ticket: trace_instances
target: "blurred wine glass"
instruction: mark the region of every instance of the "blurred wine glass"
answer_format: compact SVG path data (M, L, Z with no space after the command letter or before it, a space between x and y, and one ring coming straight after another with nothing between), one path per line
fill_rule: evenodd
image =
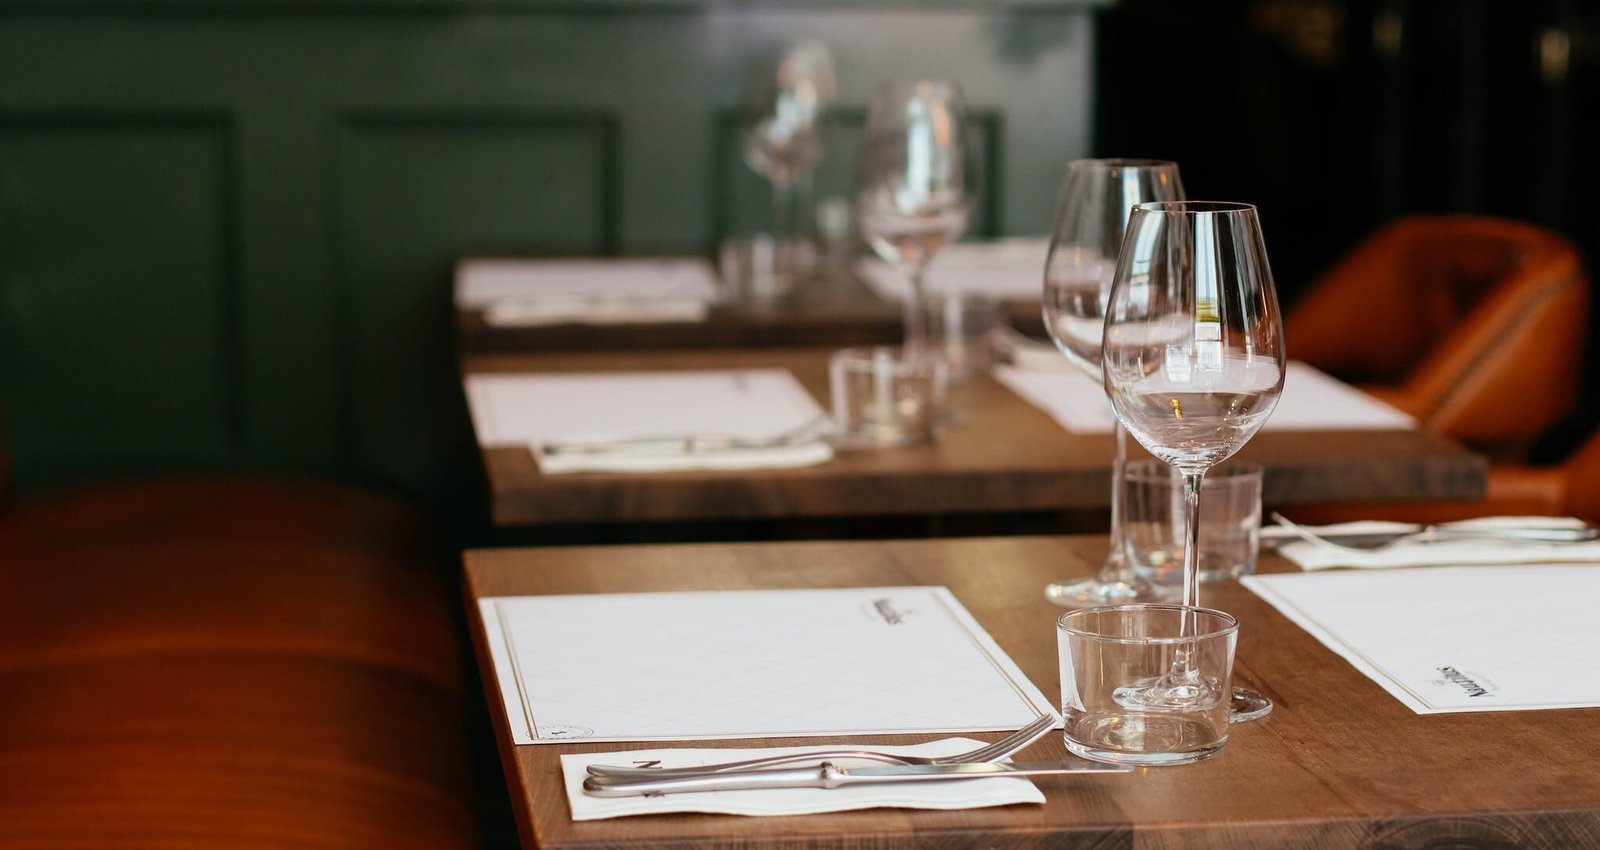
M904 302L906 357L925 357L929 353L928 324L924 283L926 268L943 246L958 239L968 226L975 176L966 139L964 102L958 86L951 82L924 80L910 84L883 88L871 106L864 143L857 162L855 194L856 217L863 236L879 256L904 270L909 284Z
M1102 380L1101 354L1106 308L1129 214L1137 203L1185 199L1177 164L1168 161L1141 159L1085 159L1071 162L1062 186L1044 274L1043 313L1046 329L1066 358L1098 382ZM1127 560L1122 543L1123 472L1126 461L1126 434L1119 421L1116 426L1111 501L1110 550L1100 570L1092 578L1052 583L1045 588L1048 600L1067 607L1090 607L1156 600L1157 590L1139 576Z
M1199 494L1207 470L1236 453L1261 428L1275 406L1283 387L1285 354L1281 315L1255 206L1216 202L1159 202L1139 204L1130 216L1106 312L1102 352L1103 384L1118 419L1147 450L1182 474L1186 526L1182 605L1199 608L1198 552ZM1271 703L1252 691L1222 694L1216 683L1202 680L1180 661L1166 677L1118 696L1126 704L1175 707L1232 697L1235 721L1270 712Z
M795 215L796 186L810 175L823 154L822 113L835 94L836 82L831 51L820 41L805 41L786 49L756 87L756 101L744 137L744 162L755 172L767 178L772 187L771 270L781 276L794 277L803 273L810 253L804 246L804 235L796 225L800 218Z

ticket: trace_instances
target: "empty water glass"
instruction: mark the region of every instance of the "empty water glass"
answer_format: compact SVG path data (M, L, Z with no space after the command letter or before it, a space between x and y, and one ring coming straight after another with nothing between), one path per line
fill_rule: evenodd
M943 359L906 355L905 349L893 347L849 348L836 352L830 360L830 383L836 430L835 444L842 448L872 448L908 445L930 440L936 437L944 404L947 374Z
M1066 747L1074 754L1097 761L1144 765L1170 765L1197 761L1219 752L1228 738L1232 671L1237 635L1237 620L1220 611L1171 605L1146 604L1074 610L1061 616L1057 624ZM1169 675L1176 666L1192 673L1196 691L1191 698L1154 704L1126 697Z

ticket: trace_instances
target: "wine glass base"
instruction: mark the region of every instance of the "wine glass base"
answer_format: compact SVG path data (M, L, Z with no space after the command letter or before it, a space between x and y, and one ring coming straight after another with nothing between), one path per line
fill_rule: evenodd
M1053 582L1045 587L1045 596L1048 601L1059 606L1070 608L1080 608L1110 606L1134 603L1160 601L1149 584L1136 584L1120 581L1104 581L1094 577L1066 582Z
M1228 723L1242 723L1256 720L1266 716L1273 711L1273 703L1259 692L1248 688L1237 687L1233 689Z

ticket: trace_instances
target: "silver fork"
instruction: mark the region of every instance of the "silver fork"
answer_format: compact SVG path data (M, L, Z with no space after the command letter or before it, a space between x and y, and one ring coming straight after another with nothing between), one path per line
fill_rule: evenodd
M1546 526L1475 528L1444 524L1426 524L1411 532L1384 534L1358 535L1353 539L1342 541L1325 537L1289 520L1280 513L1274 512L1270 515L1275 523L1302 539L1315 544L1351 551L1373 551L1408 542L1481 541L1508 541L1536 543L1573 543L1595 540L1600 534L1593 526ZM1357 542L1364 538L1377 538L1376 542Z
M900 755L865 749L843 749L781 755L701 766L673 768L644 768L625 766L590 765L587 770L592 776L600 778L602 785L607 781L620 781L727 772L835 759L854 758L904 765L936 765L966 763L986 763L999 761L1033 743L1055 726L1057 717L1047 714L998 741L970 751L949 756L931 757Z

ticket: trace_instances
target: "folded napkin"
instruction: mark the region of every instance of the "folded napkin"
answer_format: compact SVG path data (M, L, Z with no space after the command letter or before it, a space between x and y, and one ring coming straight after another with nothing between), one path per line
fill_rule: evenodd
M560 298L499 301L484 307L484 320L488 325L501 327L570 324L606 325L705 321L709 313L709 305L701 299L666 299L589 297L585 298Z
M562 755L561 760L573 821L584 821L635 815L689 812L759 816L795 815L889 807L898 808L948 810L1046 802L1042 792L1027 779L1007 777L828 789L807 788L670 794L654 797L596 797L585 794L582 788L588 764L628 764L659 761L661 767L696 766L772 755L838 749L838 744L820 746L744 749L683 748ZM871 748L889 753L934 756L957 754L982 746L982 742L964 738L950 738L919 745ZM878 762L837 760L843 766L882 765Z
M1373 550L1360 550L1300 540L1285 530L1274 530L1269 527L1263 529L1264 538L1273 537L1290 541L1279 546L1278 553L1308 571L1342 568L1377 569L1432 566L1499 565L1533 563L1600 563L1600 541L1557 543L1496 539L1451 539L1438 542L1400 542ZM1449 524L1451 528L1489 531L1534 525L1581 528L1585 523L1574 518L1527 517L1488 517ZM1418 529L1414 524L1373 521L1363 521L1305 528L1318 535L1404 533Z
M531 447L541 472L548 474L583 472L659 472L705 470L730 471L753 469L797 468L825 463L833 458L832 445L820 439L778 446L723 448L708 451L674 450L658 450L630 451L625 448L591 452L551 452L538 443Z

